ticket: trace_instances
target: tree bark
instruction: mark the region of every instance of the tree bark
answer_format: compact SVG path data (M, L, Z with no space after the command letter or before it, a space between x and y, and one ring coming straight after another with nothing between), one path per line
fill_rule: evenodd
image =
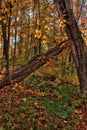
M80 84L80 88L81 92L84 92L82 93L87 94L87 48L85 44L84 40L81 34L80 30L74 17L73 11L72 11L69 0L54 0L54 2L57 8L58 13L61 17L61 14L64 18L65 21L66 19L66 24L65 31L68 37L73 44L72 47L72 51L71 49L73 56L72 54L75 63L78 77Z
M56 55L60 54L63 50L64 49L68 46L65 44L66 45L61 45L67 41L66 39L65 41L64 41L60 43L55 47L51 49L47 52L44 54L34 56L31 60L19 68L14 71L10 74L11 79L11 81L9 79L8 75L7 75L1 80L0 81L0 89L7 85L11 84L11 83L12 80L12 83L16 83L15 82L17 83L25 79L28 75L32 73L39 68L40 68L40 66L44 65L49 59L50 58L51 58Z

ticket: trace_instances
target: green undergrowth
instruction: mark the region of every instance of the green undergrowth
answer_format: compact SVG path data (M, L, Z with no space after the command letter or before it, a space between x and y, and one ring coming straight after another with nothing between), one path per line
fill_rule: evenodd
M25 83L25 85L23 84L17 84L13 87L9 87L4 89L2 89L1 94L2 95L0 99L0 130L77 130L79 125L79 122L82 122L83 120L82 112L85 111L86 107L87 99L86 101L85 97L80 94L78 87L72 86L71 84L55 83L55 80L52 81L49 77L45 79L44 77L40 78L42 77L31 76Z

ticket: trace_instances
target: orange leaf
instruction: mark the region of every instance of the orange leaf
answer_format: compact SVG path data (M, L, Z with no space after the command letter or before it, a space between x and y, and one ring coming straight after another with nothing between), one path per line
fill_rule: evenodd
M37 121L37 125L40 127L43 126L41 122L39 121Z
M21 117L24 118L25 118L25 114L23 113L21 113Z
M31 124L28 120L28 125L30 128Z

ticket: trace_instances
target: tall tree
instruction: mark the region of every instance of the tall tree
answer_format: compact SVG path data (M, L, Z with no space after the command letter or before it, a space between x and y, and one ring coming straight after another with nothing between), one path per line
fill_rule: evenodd
M71 8L70 1L68 0L54 0L55 4L56 5L59 16L61 16L62 15L64 20L66 21L65 31L69 39L72 43L72 55L75 63L78 76L78 77L80 84L80 88L81 92L85 93L86 95L87 93L87 48L85 44L84 40L81 33L76 21L72 10Z
M10 1L5 2L1 1L0 2L0 9L2 10L1 13L2 22L1 20L2 29L3 39L4 45L3 50L3 54L5 58L6 62L6 68L8 75L9 73L9 51L10 37L10 31L11 17L11 10L12 6ZM8 13L6 12L8 11ZM7 8L7 11L6 10Z

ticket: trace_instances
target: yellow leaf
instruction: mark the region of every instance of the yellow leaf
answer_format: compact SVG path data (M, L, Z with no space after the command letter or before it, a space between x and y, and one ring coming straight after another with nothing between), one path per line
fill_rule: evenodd
M44 35L43 38L44 39L48 38Z
M40 20L38 18L37 23L37 25L40 25Z
M40 29L36 29L35 32L35 33L34 37L39 39L41 36L41 30Z
M68 21L64 20L63 19L63 23L66 23Z
M42 44L46 44L47 42L48 41L44 40L43 39Z
M83 112L80 110L75 109L74 112L77 114L79 114Z
M48 17L46 17L46 21L49 21L51 19Z
M45 25L45 29L46 29L50 26L47 25Z
M2 19L2 17L0 17L0 22Z
M3 23L6 24L8 22L5 20L3 20Z

